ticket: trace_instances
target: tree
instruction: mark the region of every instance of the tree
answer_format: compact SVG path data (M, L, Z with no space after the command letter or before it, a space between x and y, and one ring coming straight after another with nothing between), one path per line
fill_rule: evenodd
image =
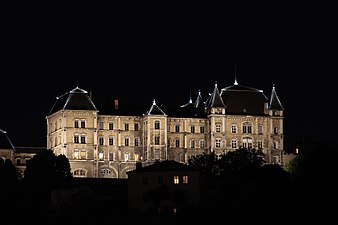
M1 184L6 185L11 185L16 184L17 180L18 182L17 175L17 171L12 161L8 158L4 159L0 157L0 178Z
M220 167L220 171L222 174L227 173L232 173L253 171L259 168L263 165L265 161L264 159L264 155L260 150L244 148L240 148L234 151L231 151L223 155L221 155L219 162Z
M27 164L26 169L24 173L24 179L29 183L35 183L44 184L51 187L61 184L73 176L71 175L69 160L63 155L56 156L52 150L48 149L37 154L33 156L33 157Z
M214 151L209 153L204 153L199 155L195 155L191 157L188 161L188 165L193 168L199 170L202 174L211 176L215 176L219 175L219 161L217 156Z

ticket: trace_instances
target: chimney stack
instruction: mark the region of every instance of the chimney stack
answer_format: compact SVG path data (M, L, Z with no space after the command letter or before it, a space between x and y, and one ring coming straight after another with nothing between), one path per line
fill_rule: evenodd
M115 99L114 102L114 109L117 110L118 110L118 99Z

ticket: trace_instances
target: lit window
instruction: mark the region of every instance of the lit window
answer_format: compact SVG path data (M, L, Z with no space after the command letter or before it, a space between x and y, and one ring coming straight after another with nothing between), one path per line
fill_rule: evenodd
M188 176L186 175L183 176L183 181L181 181L185 184L188 184Z
M174 184L179 184L179 176L174 176Z
M246 137L242 139L243 147L244 148L251 149L252 147L252 138L248 137Z
M74 149L74 159L79 159L79 150L78 149Z
M99 160L103 160L104 155L103 152L100 152L99 155Z
M129 153L127 152L123 155L125 156L124 159L125 157L125 161L129 161Z

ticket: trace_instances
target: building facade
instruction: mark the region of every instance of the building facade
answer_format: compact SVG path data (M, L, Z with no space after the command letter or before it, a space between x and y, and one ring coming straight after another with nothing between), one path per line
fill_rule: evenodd
M92 177L127 178L127 172L135 169L138 162L147 165L159 160L173 160L183 163L188 163L189 158L195 155L212 152L220 155L237 149L241 147L261 149L265 155L265 162L283 164L283 130L284 110L273 85L270 98L266 97L262 90L241 85L236 82L232 85L219 89L216 84L204 102L200 91L194 101L190 99L188 103L174 107L159 107L155 100L147 106L135 106L121 105L117 99L107 105L96 105L87 91L77 87L57 98L55 103L46 118L47 126L47 149L52 149L56 155L63 154L69 159L74 177Z

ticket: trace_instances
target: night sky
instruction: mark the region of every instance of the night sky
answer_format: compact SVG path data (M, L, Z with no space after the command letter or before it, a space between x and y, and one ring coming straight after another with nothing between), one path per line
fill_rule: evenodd
M303 136L309 136L318 141L335 141L334 128L336 123L335 116L336 77L338 73L337 40L337 3L317 3L297 4L271 3L267 5L232 3L228 5L216 6L194 5L142 6L114 7L101 10L96 9L70 8L66 10L33 10L28 12L24 7L12 8L3 21L1 53L2 57L0 99L1 104L0 117L0 129L7 131L10 138L15 146L44 146L46 142L46 116L53 105L57 96L78 87L92 92L94 103L101 103L118 98L123 104L139 104L151 106L153 99L160 105L181 105L188 102L190 94L194 100L200 89L205 100L217 81L219 89L233 84L237 73L237 83L263 90L268 98L274 84L285 111L285 143L287 148Z

